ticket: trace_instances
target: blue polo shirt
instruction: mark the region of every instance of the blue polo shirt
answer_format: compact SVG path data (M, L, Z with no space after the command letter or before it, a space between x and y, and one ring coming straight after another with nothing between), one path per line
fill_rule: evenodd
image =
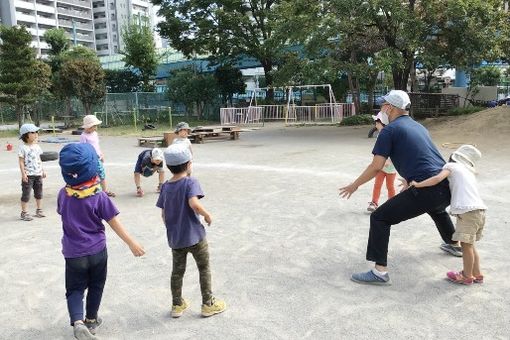
M394 165L400 175L409 182L413 180L418 182L436 175L441 171L445 161L432 141L428 132L423 126L415 121L407 115L399 117L383 128L379 134L372 153L387 158L391 158Z

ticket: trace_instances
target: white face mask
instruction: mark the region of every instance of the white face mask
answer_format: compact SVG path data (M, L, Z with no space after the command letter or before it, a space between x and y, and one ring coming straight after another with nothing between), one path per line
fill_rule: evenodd
M384 111L380 111L380 112L385 118L388 123L390 121L389 118L388 114Z

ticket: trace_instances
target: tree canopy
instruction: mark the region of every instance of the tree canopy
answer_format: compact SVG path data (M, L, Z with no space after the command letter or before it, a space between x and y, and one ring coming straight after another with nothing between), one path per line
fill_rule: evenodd
M156 50L154 40L154 35L150 26L149 19L143 16L139 16L128 22L126 26L122 28L122 37L125 47L121 52L124 56L124 61L127 66L134 68L134 71L139 73L142 83L143 91L151 91L155 88L151 82L151 78L155 75L159 59Z
M25 109L31 105L47 91L50 85L50 76L51 72L49 66L35 58L35 52L30 45L32 38L30 33L24 26L16 26L10 27L0 26L0 101L11 104L15 108L19 125L23 124Z

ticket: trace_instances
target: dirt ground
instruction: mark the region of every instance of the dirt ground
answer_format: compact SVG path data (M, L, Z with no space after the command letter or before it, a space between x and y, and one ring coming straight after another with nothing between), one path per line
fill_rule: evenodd
M205 319L200 317L200 294L197 269L190 257L182 291L192 306L179 320L170 318L170 286L171 258L159 209L155 207L157 178L141 179L146 197L136 198L132 173L137 156L143 149L136 146L136 137L101 137L101 144L105 154L107 177L124 225L145 247L147 254L142 258L134 258L119 238L107 227L109 271L100 313L105 322L97 334L104 339L375 339L442 339L447 338L510 339L510 297L507 247L510 241L508 210L510 203L510 109L500 108L467 116L424 121L445 158L460 143L475 143L483 153L478 178L482 195L489 208L485 236L478 246L487 283L469 287L452 285L443 278L447 270L462 268L461 260L447 255L439 249L441 240L429 216L423 216L394 226L390 242L389 265L393 286L379 287L359 285L349 280L351 273L369 268L372 264L364 261L369 224L366 208L371 196L372 182L362 186L349 201L338 198L338 188L351 182L370 161L374 140L366 138L369 127L286 127L276 124L242 134L239 140L208 141L201 145L194 145L194 174L200 181L206 195L202 202L213 215L213 224L207 228L211 256L214 293L227 301L228 310L220 315ZM68 324L64 285L64 263L60 243L62 230L59 216L55 213L57 192L63 185L57 162L44 163L49 176L44 183L44 207L48 217L30 222L19 221L20 176L15 152L4 151L7 139L0 139L0 172L3 190L0 194L0 249L1 339L71 339L72 331ZM40 143L44 151L60 151L61 144ZM30 200L30 211L35 210L35 202Z

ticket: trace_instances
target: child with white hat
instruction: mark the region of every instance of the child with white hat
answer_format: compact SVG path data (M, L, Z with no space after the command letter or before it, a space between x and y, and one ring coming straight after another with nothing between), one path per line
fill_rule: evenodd
M378 206L382 186L385 181L388 194L388 199L392 198L396 193L394 184L397 172L393 164L389 158L385 162L383 169L378 172L375 179L372 195L372 199L367 208L367 211L372 212L376 210ZM376 116L372 115L372 117L375 121L376 129L380 132L385 126L389 124L388 117L380 111Z
M91 144L94 148L99 158L98 165L99 176L101 180L101 185L102 189L107 195L111 197L116 197L115 193L107 189L107 184L105 179L104 160L104 156L101 150L99 143L99 137L97 132L97 128L102 122L94 115L86 115L83 119L83 123L82 127L84 130L80 137L80 143L86 143Z
M163 171L164 160L163 151L157 147L153 149L145 150L140 153L137 160L134 171L134 180L137 190L137 197L143 197L144 193L141 187L140 179L142 174L145 177L150 177L156 172L158 172L159 178L159 183L157 189L158 194L165 179L164 170Z
M457 217L456 230L452 237L452 240L461 242L463 257L463 270L459 272L451 271L447 273L447 278L452 282L459 284L469 285L473 283L483 283L483 276L480 270L480 262L479 255L475 247L474 242L481 239L485 223L485 212L487 208L480 197L475 176L476 170L475 166L477 161L481 158L481 152L475 147L471 145L462 145L452 154L448 162L444 166L442 171L437 175L420 182L411 182L410 184L417 188L421 188L435 185L448 177L451 194L450 214Z
M188 137L191 133L191 129L188 123L184 122L179 122L176 126L174 131L177 136L173 139L172 144L184 144L190 151L193 155L191 142Z

